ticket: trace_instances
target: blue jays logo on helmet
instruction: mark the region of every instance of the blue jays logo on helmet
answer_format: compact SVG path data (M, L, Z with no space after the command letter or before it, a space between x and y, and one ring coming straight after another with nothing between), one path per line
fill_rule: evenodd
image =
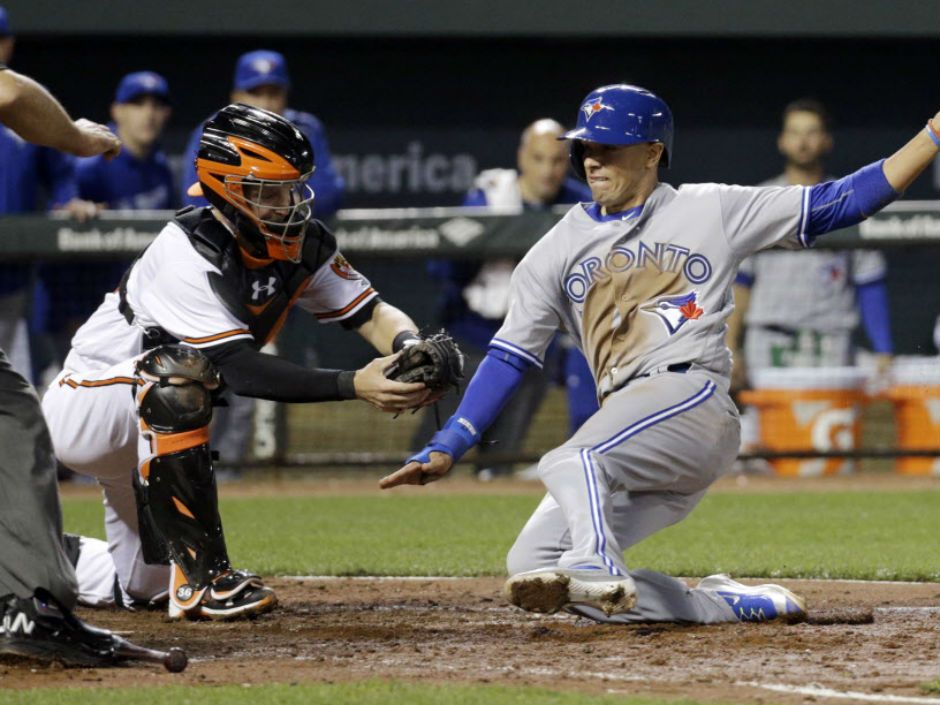
M613 110L612 106L605 105L599 97L593 100L585 103L581 106L581 111L583 111L585 116L584 120L588 123L593 116L603 110Z
M572 139L571 157L575 172L584 179L582 142L586 141L609 145L626 145L655 142L663 144L664 150L659 166L668 167L671 163L673 148L673 117L668 105L658 96L644 88L627 84L615 84L598 88L587 95L581 104L575 128L563 135L562 139Z
M641 307L642 311L658 317L665 327L669 335L674 335L687 321L699 319L705 312L697 303L698 292L694 290L683 295L661 297Z

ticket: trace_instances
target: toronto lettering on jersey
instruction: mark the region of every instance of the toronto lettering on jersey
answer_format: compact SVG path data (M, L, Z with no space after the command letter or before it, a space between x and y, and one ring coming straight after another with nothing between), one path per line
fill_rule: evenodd
M688 249L674 244L658 242L651 246L640 241L633 250L622 244L612 248L603 260L595 256L586 258L577 264L574 271L564 279L564 290L569 299L576 304L583 303L591 285L616 273L622 273L632 268L643 269L651 266L662 272L676 272L681 270L688 281L693 284L702 284L711 277L713 269L708 259L703 255L692 252Z

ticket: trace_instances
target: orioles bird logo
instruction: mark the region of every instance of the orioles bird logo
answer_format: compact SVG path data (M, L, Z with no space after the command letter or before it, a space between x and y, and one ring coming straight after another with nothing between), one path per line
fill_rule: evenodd
M682 295L661 297L641 307L641 311L657 316L665 327L669 335L675 334L686 322L700 318L705 312L697 303L698 292L694 290L688 294Z
M348 280L356 280L361 278L361 276L341 254L337 254L330 266L331 270L337 275Z

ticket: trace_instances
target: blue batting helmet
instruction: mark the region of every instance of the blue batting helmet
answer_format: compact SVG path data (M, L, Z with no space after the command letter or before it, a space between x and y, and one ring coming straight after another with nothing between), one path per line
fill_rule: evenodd
M575 171L583 180L585 176L583 161L583 142L587 141L610 145L625 145L654 142L665 145L659 166L668 167L671 161L673 137L673 117L668 105L658 96L643 88L627 84L615 84L598 88L587 95L581 104L575 129L569 131L561 138L572 140L570 156Z

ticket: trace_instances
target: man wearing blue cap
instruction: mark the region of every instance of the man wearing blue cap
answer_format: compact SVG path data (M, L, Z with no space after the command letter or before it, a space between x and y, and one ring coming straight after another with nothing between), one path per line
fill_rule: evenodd
M110 161L101 156L78 160L76 170L79 198L106 209L173 209L176 204L176 192L167 158L158 142L171 113L168 84L164 77L152 71L139 71L125 75L117 88L111 108L112 126L124 146L120 154ZM129 262L121 260L71 264L48 264L39 268L43 289L37 295L48 296L49 305L40 307L49 311L44 326L53 338L58 357L64 359L72 335L100 303L102 290L116 287Z
M237 62L230 99L232 103L241 103L275 112L295 124L310 140L316 159L315 171L309 182L315 194L315 211L318 218L327 219L338 210L342 198L344 187L343 181L332 165L331 156L323 124L314 115L287 107L288 94L291 84L285 58L278 52L267 50L257 50L243 54ZM184 157L183 203L202 206L207 205L204 199L187 195L186 190L197 181L195 170L195 158L202 129L200 124L192 133Z
M123 150L115 159L108 161L99 156L81 160L76 167L80 196L113 209L172 209L176 204L171 172L166 155L158 143L164 128L171 115L169 88L166 79L153 71L140 71L124 75L117 88L111 112L116 132L123 144Z

